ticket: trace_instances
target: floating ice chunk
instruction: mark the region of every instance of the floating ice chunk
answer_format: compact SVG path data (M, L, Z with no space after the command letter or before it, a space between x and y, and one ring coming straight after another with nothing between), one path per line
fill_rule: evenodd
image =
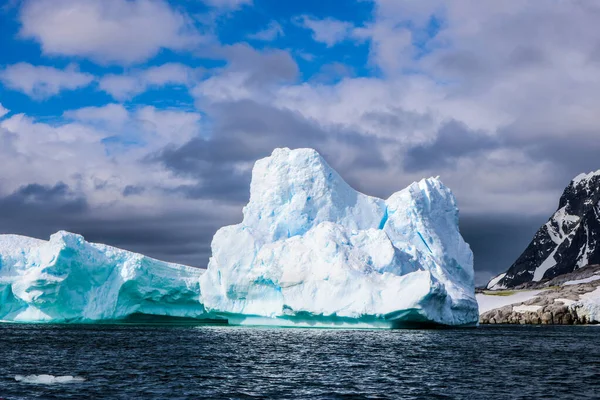
M86 381L83 377L75 376L56 376L44 374L39 375L16 375L15 380L19 382L31 384L45 384L47 385L52 384L75 383L80 383Z

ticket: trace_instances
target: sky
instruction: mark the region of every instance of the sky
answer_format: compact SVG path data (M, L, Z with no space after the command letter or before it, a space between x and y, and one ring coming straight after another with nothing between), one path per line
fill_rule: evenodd
M240 222L242 206L247 202L252 164L278 147L315 147L354 188L383 199L421 177L438 176L453 190L459 203L461 232L474 251L477 285L508 268L555 209L561 192L574 176L600 168L600 29L600 3L594 0L485 1L477 0L301 0L5 0L0 6L0 232L47 238L59 228L83 234L87 240L107 243L169 261L206 267L212 236L219 227Z

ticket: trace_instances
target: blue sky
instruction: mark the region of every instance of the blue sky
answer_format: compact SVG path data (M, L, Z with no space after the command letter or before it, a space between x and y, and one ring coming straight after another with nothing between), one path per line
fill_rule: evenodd
M335 1L280 2L274 1L256 1L251 5L245 2L222 9L211 7L199 1L170 1L170 7L189 16L191 25L200 32L213 36L208 44L197 49L174 51L167 48L159 48L154 55L131 63L123 63L118 61L94 62L85 57L60 55L44 55L37 40L20 36L19 12L24 5L20 3L5 7L0 28L1 46L5 50L0 55L0 64L7 66L22 62L62 69L74 66L79 72L92 74L97 77L108 74L120 74L169 63L179 63L190 67L203 69L205 76L227 64L216 47L245 43L258 50L279 49L289 49L299 69L296 83L316 79L335 81L340 78L326 67L335 63L343 64L348 70L344 72L353 76L373 76L378 73L376 67L368 63L368 46L366 42L359 44L351 41L343 40L333 46L312 39L313 31L307 28L300 20L303 15L316 19L330 18L333 14L342 21L361 26L371 20L374 4L368 1L360 2L346 2L342 7ZM109 94L101 90L96 81L73 90L64 90L51 97L33 98L19 90L6 85L0 87L0 95L5 107L39 117L49 117L61 114L63 110L92 106L101 106L113 100ZM193 108L194 99L178 84L150 88L124 103L130 106L146 104L162 107ZM266 40L251 36L261 32L270 35L269 30L275 24L278 31Z
M212 235L219 226L238 222L247 197L252 163L278 147L313 147L320 151L351 185L368 194L384 197L423 177L439 175L458 197L463 234L473 246L479 282L508 267L529 241L534 231L555 209L561 191L575 174L599 169L598 113L600 74L600 38L595 17L600 10L596 1L563 2L510 0L505 2L374 0L277 1L273 0L12 0L0 7L0 155L5 163L0 178L0 231L44 237L61 228L78 232L89 238L149 254L155 257L200 266L206 265Z

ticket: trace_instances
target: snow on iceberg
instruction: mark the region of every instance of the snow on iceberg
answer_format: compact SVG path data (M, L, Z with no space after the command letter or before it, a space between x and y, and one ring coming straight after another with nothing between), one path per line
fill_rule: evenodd
M202 317L206 313L200 301L199 277L205 271L190 267L158 261L142 255L100 244L88 243L79 235L61 231L46 241L15 235L0 235L0 320L19 322L79 322L123 319L136 314L144 314L179 317Z
M244 209L242 223L221 228L212 239L212 254L207 271L200 279L203 303L208 311L225 314L230 322L240 324L305 325L359 325L386 327L397 327L415 323L466 326L477 325L478 308L474 292L472 252L459 233L457 208L454 196L437 178L424 179L384 200L364 195L351 188L314 149L275 149L271 156L256 162L252 174L250 201Z

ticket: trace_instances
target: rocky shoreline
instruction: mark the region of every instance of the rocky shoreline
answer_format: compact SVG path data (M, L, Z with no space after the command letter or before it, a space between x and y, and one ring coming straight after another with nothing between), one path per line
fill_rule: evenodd
M503 296L508 303L517 294L532 293L531 299L524 301L508 304L482 312L479 320L480 324L506 324L565 325L600 324L596 309L598 299L592 298L589 294L600 289L600 265L587 267L569 274L566 274L548 281L523 285L516 290L499 290L493 291L479 290L478 298L497 301L502 299L492 297Z

